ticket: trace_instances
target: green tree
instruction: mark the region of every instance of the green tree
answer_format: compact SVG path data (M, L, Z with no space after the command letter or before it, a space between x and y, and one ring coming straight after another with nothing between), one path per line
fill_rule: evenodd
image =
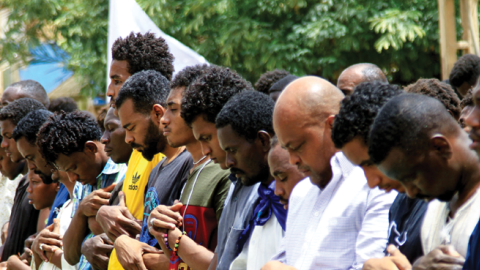
M340 1L326 0L248 0L241 1L225 0L136 0L161 30L202 54L210 63L231 67L253 82L264 72L280 67L298 75L313 74L335 81L341 71L351 64L362 62L372 62L383 68L394 83L408 84L420 77L439 77L440 71L438 37L438 14L436 1L420 0L344 0ZM108 0L3 0L2 5L11 11L6 37L0 40L0 56L7 61L32 61L29 48L38 45L40 41L52 41L69 54L69 58L65 59L66 67L75 72L86 83L85 94L95 95L105 90L108 11Z
M0 57L10 63L19 62L27 63L41 60L31 53L31 49L36 47L43 42L51 42L56 44L69 55L63 58L65 68L72 70L85 87L81 90L83 94L94 96L106 90L106 60L108 29L108 1L100 0L3 0L0 6L7 8L10 12L5 38L0 39Z

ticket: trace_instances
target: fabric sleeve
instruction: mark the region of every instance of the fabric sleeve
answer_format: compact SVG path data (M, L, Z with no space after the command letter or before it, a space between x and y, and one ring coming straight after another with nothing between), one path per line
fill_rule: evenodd
M356 242L356 251L355 262L349 269L362 269L364 262L371 258L381 258L385 255L383 253L387 241L388 233L389 218L388 217L390 208L398 193L394 191L387 193L377 188L370 190L368 195L366 209L360 230Z
M480 219L471 235L469 240L467 252L464 265L463 266L463 270L470 270L479 269L480 265L480 261L478 261L479 256L478 247L478 242L480 239L480 227L479 229Z
M280 246L279 246L277 254L272 257L271 260L272 261L278 261L284 264L286 264L286 254L285 243L284 239L286 238L282 238L281 243L280 241Z
M217 185L215 189L214 204L214 206L216 214L217 221L219 221L224 208L225 201L228 194L231 182L230 181L228 177L228 174L220 174L215 177L221 177L221 178Z
M61 259L62 270L77 270L78 268L78 264L73 266L68 263L64 258L64 254L62 254Z

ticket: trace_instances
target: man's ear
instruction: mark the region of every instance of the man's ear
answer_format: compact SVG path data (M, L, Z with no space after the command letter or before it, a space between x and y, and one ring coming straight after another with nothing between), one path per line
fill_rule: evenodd
M89 152L94 154L98 152L98 148L96 143L92 141L87 141L85 144L84 152L85 150L85 152Z
M271 146L270 147L271 141L271 137L269 133L263 130L259 130L257 134L257 138L258 138L264 152L268 152L269 151Z
M448 160L452 157L452 151L451 146L448 140L445 136L438 134L430 138L430 142L431 150L433 151L441 157Z
M335 115L331 115L327 117L326 122L326 126L328 126L330 130L333 128L334 118L335 120Z
M159 104L155 104L151 112L151 116L152 120L156 121L157 124L160 124L160 121L163 116L165 112L165 108Z

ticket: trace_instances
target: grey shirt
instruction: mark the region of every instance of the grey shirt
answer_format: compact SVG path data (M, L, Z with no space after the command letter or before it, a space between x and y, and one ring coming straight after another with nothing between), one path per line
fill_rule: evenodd
M237 241L240 234L244 230L252 216L255 207L259 199L258 190L260 183L250 186L245 186L232 175L230 175L230 179L232 182L225 203L222 215L219 222L218 237L218 243L216 248L217 258L217 270L228 270L232 262L240 251L237 248Z

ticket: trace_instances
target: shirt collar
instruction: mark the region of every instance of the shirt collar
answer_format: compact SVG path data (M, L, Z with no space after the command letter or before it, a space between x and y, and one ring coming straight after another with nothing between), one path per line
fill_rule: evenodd
M97 177L97 180L100 176L105 175L110 175L118 173L121 169L121 168L120 164L115 163L111 158L109 158L102 171Z
M333 161L335 161L337 165L340 169L344 178L348 177L348 176L356 166L349 161L342 152L337 152L334 156L332 160Z

